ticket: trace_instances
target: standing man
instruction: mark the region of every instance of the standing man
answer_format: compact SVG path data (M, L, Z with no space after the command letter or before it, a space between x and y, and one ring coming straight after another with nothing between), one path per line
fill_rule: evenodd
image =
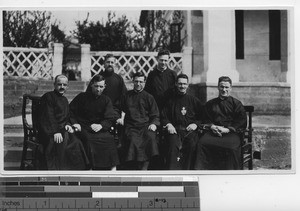
M229 95L232 89L232 82L230 78L226 76L221 76L218 81L218 86L219 96L207 102L205 106L205 119L206 127L208 130L201 138L198 147L196 166L196 169L202 170L234 170L241 169L241 143L238 131L246 128L247 120L247 115L241 102Z
M69 104L67 99L64 95L68 86L68 80L66 76L62 75L55 76L54 87L54 91L48 92L41 97L40 130L40 139L44 148L44 153L46 165L46 169L51 170L84 170L88 161L81 142L74 133L74 131L69 122Z
M115 170L119 162L116 143L114 141L114 137L110 132L110 128L115 120L115 113L110 98L102 94L105 87L105 81L103 75L95 75L91 80L87 89L86 92L83 92L76 96L70 104L70 109L71 121L73 128L78 131L83 142L93 170Z
M145 91L146 91L153 96L158 106L160 113L164 103L164 92L169 89L174 87L175 85L177 74L172 70L168 68L168 64L170 57L170 52L165 49L161 49L157 55L157 65L154 70L149 73L145 86ZM154 159L150 166L155 169L165 169L165 154L166 154L165 150L166 146L165 147L165 142L162 138L162 128L158 128L160 141L159 144L160 156L156 159Z
M149 161L152 157L158 155L158 149L156 137L156 130L159 123L159 111L157 105L153 96L146 92L144 89L146 79L145 75L141 72L136 72L133 76L134 89L127 92L121 103L121 109L125 114L125 118L124 122L125 128L124 139L126 155L125 156L126 161L131 161L135 162L136 170L148 170ZM122 118L117 121L123 124Z
M120 103L122 96L124 96L127 91L123 78L119 75L114 72L116 69L116 58L111 54L107 54L105 57L104 68L105 68L104 72L99 73L103 76L105 80L106 86L103 92L104 95L108 96L111 100L115 111L117 112L118 116L117 118L119 118L121 113L120 110Z
M189 170L194 168L194 163L196 150L196 146L198 141L198 134L197 129L200 125L202 116L202 106L200 102L197 98L187 94L188 82L188 76L184 74L178 74L176 82L175 89L171 89L166 92L165 95L167 99L162 111L162 124L165 129L165 137L167 146L166 163L168 170Z
M158 63L155 69L149 73L148 78L145 85L145 91L146 91L154 97L160 110L162 110L161 109L163 105L163 96L164 92L170 88L174 87L176 80L177 75L174 71L168 68L168 64L170 56L170 52L167 50L160 50L158 53L157 57L157 61Z

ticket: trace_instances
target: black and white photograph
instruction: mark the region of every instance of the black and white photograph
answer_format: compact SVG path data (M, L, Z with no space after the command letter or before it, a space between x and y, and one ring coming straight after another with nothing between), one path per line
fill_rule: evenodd
M299 161L297 137L299 109L297 93L297 52L299 48L299 5L291 0L274 3L264 0L253 3L226 3L215 0L209 2L197 3L189 1L176 3L164 2L112 3L106 7L101 3L77 2L73 5L45 1L34 5L1 4L0 26L1 65L3 72L0 79L3 105L0 116L2 125L0 163L1 179L12 186L14 177L36 184L30 180L36 178L47 186L57 178L59 185L79 185L97 183L98 179L116 185L115 178L124 178L124 185L144 177L150 187L141 187L142 191L158 194L148 202L141 202L139 209L182 210L214 211L219 210L254 210L295 211L300 208L298 200ZM102 199L109 196L108 190L92 194L102 202L91 199L95 206L80 208L114 209L106 206ZM0 198L3 208L22 208L11 204ZM179 181L194 187L171 187ZM18 196L27 198L26 193L21 190ZM161 185L151 189L150 182ZM12 196L8 188L3 196ZM126 197L137 197L134 193L127 193ZM120 196L110 193L112 198ZM164 180L171 186L164 186ZM163 191L169 194L163 198Z
M72 8L63 10L3 10L3 83L4 105L4 171L25 170L154 170L189 170L193 171L210 170L248 170L259 171L278 170L282 171L293 170L291 130L291 81L293 77L291 62L290 35L291 10L286 8L280 9L266 9L152 10L109 10L97 9L85 10Z

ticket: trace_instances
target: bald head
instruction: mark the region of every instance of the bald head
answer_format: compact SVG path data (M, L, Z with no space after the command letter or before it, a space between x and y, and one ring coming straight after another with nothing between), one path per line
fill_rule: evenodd
M66 92L68 85L68 78L64 75L59 75L55 77L54 83L54 87L55 91L62 95Z

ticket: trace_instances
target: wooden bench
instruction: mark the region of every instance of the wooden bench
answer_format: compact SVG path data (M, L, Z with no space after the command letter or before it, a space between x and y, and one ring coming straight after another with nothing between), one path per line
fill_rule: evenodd
M253 146L252 137L253 132L252 121L252 114L254 111L254 106L249 106L245 105L244 108L247 114L247 128L243 131L241 133L241 141L242 151L241 155L242 163L242 168L243 170L246 165L248 169L251 170L253 169Z
M39 146L38 133L39 135L39 126L38 122L39 122L40 99L42 97L32 95L24 94L23 96L22 115L22 119L24 134L23 148L22 153L20 169L23 170L35 170L37 167L37 158Z
M39 132L39 127L38 123L39 121L40 101L41 97L32 95L24 94L23 96L22 117L24 132L24 138L22 155L20 169L22 170L37 169L37 159L39 144L38 136ZM249 170L253 170L253 150L252 135L253 131L252 122L252 114L254 111L254 106L244 106L245 110L247 114L247 128L240 132L241 138L242 154L241 152L242 168L243 170L246 166ZM31 115L31 125L29 119Z

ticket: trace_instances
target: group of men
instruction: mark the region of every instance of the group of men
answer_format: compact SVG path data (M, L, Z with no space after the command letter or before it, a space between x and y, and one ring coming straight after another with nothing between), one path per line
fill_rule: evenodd
M188 76L184 74L177 75L174 71L168 68L170 54L168 50L160 50L157 56L157 66L147 77L141 72L136 72L133 76L133 90L127 91L125 84L121 76L115 73L116 63L116 58L110 54L105 57L104 67L105 71L94 76L91 80L85 92L78 94L69 104L64 94L68 86L68 78L63 75L56 76L54 83L54 91L44 94L41 99L41 141L44 150L43 157L44 161L43 168L50 170L115 170L119 168L127 170L204 170L241 169L241 147L238 131L246 127L247 117L241 102L230 96L232 85L231 78L224 76L219 78L218 84L219 96L202 105L199 99L187 93L189 82ZM119 149L111 128L118 129ZM205 132L200 134L200 129Z

